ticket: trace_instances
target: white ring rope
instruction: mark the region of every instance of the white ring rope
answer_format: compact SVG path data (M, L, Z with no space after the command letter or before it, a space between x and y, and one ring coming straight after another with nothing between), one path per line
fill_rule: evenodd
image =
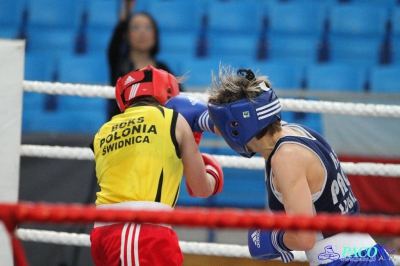
M383 117L400 117L400 106L394 105L373 104L353 103L336 102L307 100L289 99L280 99L282 108L284 110L288 110L302 112L325 113L336 114ZM39 82L38 81L23 81L23 90L29 92L35 92L51 94L72 95L84 97L89 97L114 98L114 88L110 86L89 85L65 83ZM183 93L185 94L193 96L207 102L207 93Z
M79 246L90 247L90 236L87 234L82 234L42 230L28 229L16 229L16 236L23 241L29 241L46 243ZM224 244L209 243L193 242L179 241L182 252L186 254L206 255L217 256L232 257L251 258L247 246ZM307 261L306 257L303 252L295 252L295 258L299 261Z
M31 229L17 229L15 234L20 239L24 241L28 241L57 244L90 247L90 236L87 234L82 234L52 231ZM247 246L241 245L224 244L195 242L179 241L181 249L184 254L189 254L213 256L233 257L240 258L251 258ZM300 251L293 251L294 257L294 261L306 262L307 260L304 252ZM395 265L400 266L400 255L390 255Z
M94 160L93 153L90 148L54 146L38 145L21 145L21 156L60 159ZM389 177L400 177L400 165L396 164L368 163L360 163L342 162L342 166L347 174L356 175L382 176ZM237 168L259 170L265 169L265 160L260 157L255 157L250 160L239 156L217 155L213 155L223 167L230 168Z

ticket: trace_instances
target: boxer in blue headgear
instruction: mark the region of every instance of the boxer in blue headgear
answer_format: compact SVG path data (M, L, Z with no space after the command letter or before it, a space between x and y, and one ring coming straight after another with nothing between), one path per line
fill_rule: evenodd
M344 215L357 215L360 210L358 202L352 191L349 181L334 151L323 137L312 129L302 125L283 122L281 118L279 100L271 88L271 84L266 76L257 76L250 70L231 71L230 67L221 67L218 76L213 76L213 88L210 92L208 107L209 116L214 124L214 132L221 135L233 150L246 157L250 157L256 153L260 154L265 160L265 178L269 209L274 212L284 212L294 215L312 216L321 213L332 213ZM252 257L261 260L280 258L285 262L293 261L292 250L305 251L308 261L312 265L324 265L328 266L345 265L371 266L376 265L394 265L386 251L367 234L330 233L310 230L306 231L290 230L262 230L254 228L248 230L248 248ZM367 262L357 259L371 255ZM350 245L352 252L347 252Z
M252 157L255 153L249 151L246 146L249 141L269 125L278 120L281 121L281 107L278 98L274 92L270 87L268 80L256 79L253 72L250 70L238 69L238 75L244 75L243 86L250 86L254 87L254 95L259 95L251 99L247 97L230 103L217 103L210 99L208 106L209 114L214 124L218 129L221 135L233 150L245 157ZM242 89L243 94L246 94L246 90ZM238 93L237 96L242 97Z

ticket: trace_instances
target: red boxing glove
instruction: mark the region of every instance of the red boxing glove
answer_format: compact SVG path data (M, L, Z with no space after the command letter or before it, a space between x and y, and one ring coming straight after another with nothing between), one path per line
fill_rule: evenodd
M205 153L201 153L206 169L207 173L212 175L215 179L215 186L214 190L212 194L214 195L218 194L222 191L224 182L224 178L222 168L218 161L212 155Z
M219 163L212 155L205 153L201 153L203 161L205 165L206 171L207 173L212 175L215 179L215 186L214 190L212 194L214 195L218 194L222 191L224 182L224 178L222 169ZM186 183L186 187L189 195L193 197L197 197L196 196L192 191L189 186L187 182Z

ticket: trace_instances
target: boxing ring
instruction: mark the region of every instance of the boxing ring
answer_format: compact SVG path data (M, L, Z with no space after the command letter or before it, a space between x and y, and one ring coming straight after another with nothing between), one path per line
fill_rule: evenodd
M191 227L230 228L245 229L251 227L256 227L266 229L304 229L323 230L333 232L361 232L386 236L400 236L400 218L380 215L373 215L353 217L338 215L318 215L314 217L290 216L283 214L277 214L273 215L267 211L251 210L176 207L174 212L131 211L107 210L97 210L92 206L77 204L53 204L20 202L15 204L0 204L0 217L14 237L14 242L27 241L86 247L90 246L89 234L82 234L30 229L16 229L20 223L42 223L47 224L86 223L90 224L95 221L140 222L166 223ZM282 109L292 111L386 117L400 117L400 106L333 102L286 99L281 99ZM23 91L72 96L114 98L114 89L109 86L96 86L76 84L69 84L29 81L23 81ZM39 145L20 145L20 156L59 159L86 160L93 160L93 153L89 148ZM247 246L239 245L180 241L181 248L184 254L189 254L246 258L250 258ZM367 176L386 176L396 178L400 178L400 165L394 164L368 163L357 163L343 162L342 166L348 175L354 174ZM264 169L264 159L255 157L250 160L238 156L214 155L223 167L259 170ZM29 265L19 244L13 244L14 251L19 257L16 265ZM303 252L294 251L295 261L305 262L306 258ZM186 93L190 95L206 101L207 97L206 93ZM400 265L400 255L390 255L396 265Z

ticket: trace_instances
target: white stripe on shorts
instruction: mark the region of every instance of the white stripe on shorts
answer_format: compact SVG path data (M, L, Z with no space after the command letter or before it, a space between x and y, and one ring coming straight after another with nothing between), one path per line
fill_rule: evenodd
M129 225L129 223L125 223L121 234L121 243L120 252L121 266L125 266L125 260L124 253L125 247L124 249L125 243L125 236L127 228Z

